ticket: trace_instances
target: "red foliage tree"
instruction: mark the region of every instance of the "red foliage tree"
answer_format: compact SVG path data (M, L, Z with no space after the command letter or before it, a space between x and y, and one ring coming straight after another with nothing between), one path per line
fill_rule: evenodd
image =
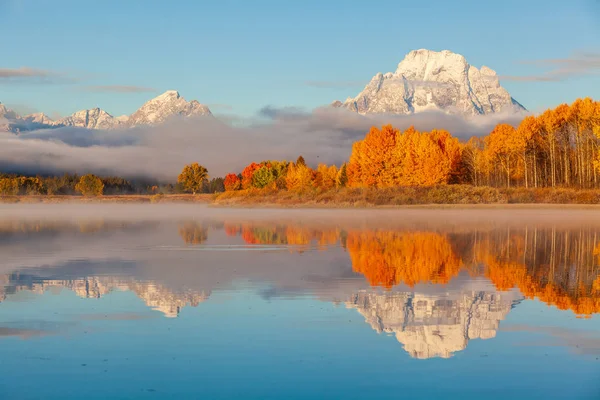
M247 166L246 166L242 172L242 188L245 189L252 187L252 178L254 174L257 170L261 168L261 165L253 162Z
M227 174L224 180L224 186L226 191L231 191L240 190L242 187L242 182L240 178L236 174L230 173L231 174Z

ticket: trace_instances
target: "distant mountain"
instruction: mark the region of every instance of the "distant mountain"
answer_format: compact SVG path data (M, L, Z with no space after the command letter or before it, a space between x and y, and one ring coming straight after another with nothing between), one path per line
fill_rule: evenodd
M31 114L26 116L22 118L25 122L32 124L53 125L55 124L55 121L43 113L34 113L36 114Z
M453 114L458 114L467 116L489 114L505 111L519 112L525 110L500 84L496 72L485 66L478 69L467 62L464 56L445 50L439 52L422 49L412 51L399 63L395 72L381 73L376 74L361 92L355 98L348 98L345 102L337 101L330 104L334 107L343 107L361 114L381 113L410 114L428 110L438 110Z
M176 91L170 90L147 102L130 116L115 117L100 108L96 108L78 111L71 115L55 121L42 113L33 114L22 117L13 111L0 104L0 131L18 132L35 129L50 128L69 126L91 129L102 129L106 130L147 125L155 125L163 123L173 117L212 116L211 109L195 100L188 102Z
M79 111L71 115L55 122L51 125L58 126L69 126L82 127L90 129L111 129L119 127L121 123L108 113L100 108L96 108L92 109Z
M4 105L0 102L0 118L8 120L18 118L18 115L13 111L9 109Z
M208 107L195 100L188 102L176 91L168 91L147 102L129 117L125 123L129 126L147 125L151 125L163 123L169 118L173 116L182 116L184 117L213 115Z
M4 105L0 102L0 132L13 131L14 127L14 122L19 116L13 111L9 109Z

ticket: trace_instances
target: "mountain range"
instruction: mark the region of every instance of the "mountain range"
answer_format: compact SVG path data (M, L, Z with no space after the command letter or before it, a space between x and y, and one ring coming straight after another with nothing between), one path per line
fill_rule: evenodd
M360 114L386 113L391 114L410 114L432 110L465 116L484 115L502 112L518 112L526 110L499 84L499 78L495 71L485 66L478 69L467 62L464 56L447 50L437 52L424 49L409 52L398 65L395 72L377 73L357 96L343 101L334 101L331 106L350 110ZM43 113L22 116L0 104L0 131L18 132L37 129L69 126L91 129L112 129L161 124L172 117L213 116L208 107L195 100L187 102L176 90L169 90L147 102L131 115L115 117L103 109L95 108L78 111L71 115L54 121Z
M104 110L96 108L78 111L71 115L57 120L52 119L43 113L30 114L22 117L13 111L0 104L0 131L18 132L28 130L61 127L78 127L90 129L107 129L128 128L146 125L156 125L162 123L175 116L185 117L198 116L213 116L209 108L195 100L187 102L176 90L169 90L145 103L131 115L115 117Z

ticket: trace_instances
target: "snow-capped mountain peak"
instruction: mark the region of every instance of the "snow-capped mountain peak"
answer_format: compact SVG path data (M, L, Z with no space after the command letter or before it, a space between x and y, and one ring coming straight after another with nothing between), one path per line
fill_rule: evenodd
M469 64L464 56L447 50L437 51L420 49L409 52L398 65L395 72L377 73L366 86L363 91L353 98L349 98L341 104L334 102L335 106L344 107L362 114L379 113L410 114L426 110L439 110L449 113L468 115L488 114L506 110L523 111L523 107L511 97L507 91L501 87L496 72L484 66L479 69Z
M178 99L181 97L178 91L174 90L168 90L148 102L156 102L169 101L172 99Z
M129 117L128 124L131 126L154 124L161 123L174 116L183 116L185 117L203 115L212 115L209 109L205 106L194 100L190 102L186 101L176 90L169 90L147 102Z

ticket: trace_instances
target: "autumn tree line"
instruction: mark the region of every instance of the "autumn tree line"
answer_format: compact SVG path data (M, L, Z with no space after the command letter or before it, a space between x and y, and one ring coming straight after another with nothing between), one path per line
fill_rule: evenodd
M124 191L133 190L130 183L124 179L115 177L99 178L93 175L86 175L82 176L67 174L60 176L37 176L33 177L16 175L0 174L0 195L8 196L25 195L71 195L80 194L88 196L94 196L103 194L106 188L111 192L116 191Z
M348 162L340 166L320 164L314 169L308 167L301 156L296 162L278 161L264 161L248 165L239 173L228 174L224 180L225 191L268 188L300 191L311 188L326 190L337 187L369 187L382 188L402 186L430 186L452 184L466 184L476 186L540 188L598 188L600 184L600 103L587 98L577 100L571 105L564 104L536 116L527 116L516 128L508 124L498 124L487 137L474 137L464 144L443 129L421 132L412 127L402 131L392 126L372 127L363 139L354 143Z
M300 191L311 188L320 188L325 190L345 186L347 182L346 164L339 168L334 165L329 166L324 164L319 164L317 168L313 169L308 166L301 155L295 162L279 161L263 161L259 163L252 163L245 167L240 174L231 173L225 176L224 183L224 187L226 191L231 191L254 188L259 189L267 188L281 190L295 190Z
M114 176L98 176L91 174L80 176L76 174L66 174L59 176L28 176L16 174L0 174L0 196L50 195L80 195L89 196L112 195L150 195L162 193L167 194L178 194L192 192L182 183L170 183L162 184L154 180L136 179L130 179ZM224 191L223 178L203 179L195 190L199 193L212 193Z
M551 187L595 188L599 186L600 161L598 149L600 135L600 103L588 98L576 100L572 105L563 104L552 110L548 110L538 116L528 116L515 128L506 124L499 124L486 138L473 138L464 147L462 159L466 182L478 185L498 186Z

